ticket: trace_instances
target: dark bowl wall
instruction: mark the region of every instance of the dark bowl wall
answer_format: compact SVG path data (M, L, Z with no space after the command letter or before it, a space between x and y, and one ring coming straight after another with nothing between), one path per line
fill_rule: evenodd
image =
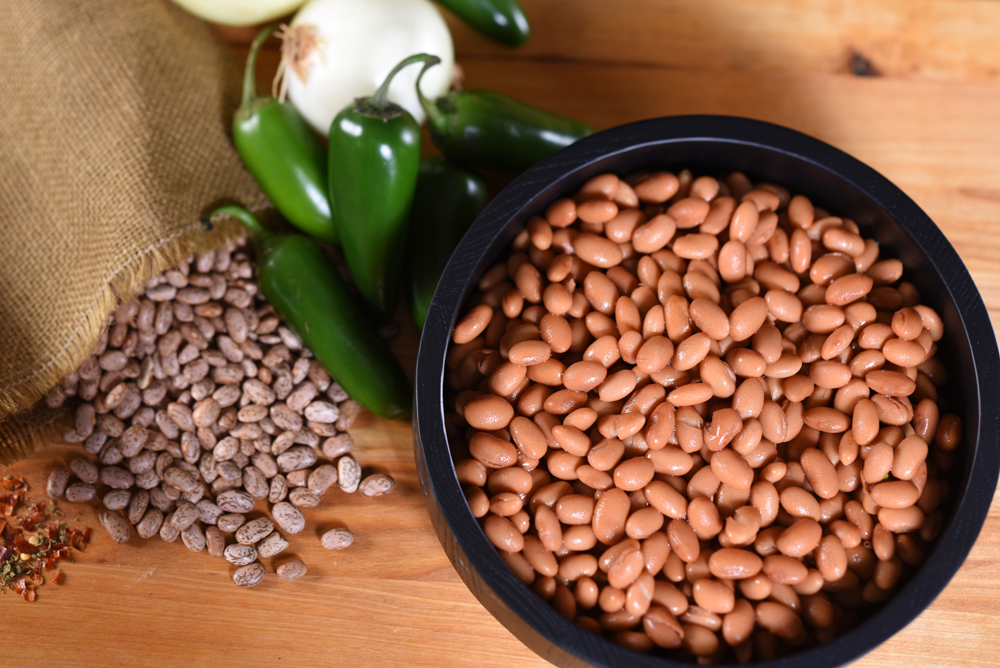
M904 278L916 284L924 302L937 310L945 322L946 336L938 345L951 378L941 400L964 419L965 439L951 481L950 515L926 560L902 590L867 621L826 645L778 660L753 664L762 667L809 665L814 668L840 666L867 653L905 626L933 601L964 561L982 526L996 486L1000 464L1000 367L995 336L984 303L960 258L937 227L915 203L878 173L842 152L815 139L775 125L732 117L690 116L643 121L601 132L549 157L519 177L494 200L473 225L449 261L430 308L418 352L415 401L415 454L422 487L434 527L456 570L483 605L520 640L545 659L559 666L655 666L686 665L628 651L590 634L560 616L515 577L490 544L470 512L455 474L444 428L444 361L453 325L482 273L498 258L531 215L541 213L551 201L574 190L591 177L609 170L621 174L650 166L717 174L739 169L752 178L782 184L835 214L849 217L880 244L883 257L898 257L906 267Z

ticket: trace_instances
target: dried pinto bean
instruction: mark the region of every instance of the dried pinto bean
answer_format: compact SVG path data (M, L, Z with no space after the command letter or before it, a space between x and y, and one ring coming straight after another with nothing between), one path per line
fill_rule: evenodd
M385 474L373 474L360 481L358 488L362 496L369 497L381 496L390 493L395 487L395 482L393 478Z
M288 502L281 501L273 505L271 512L272 516L279 527L287 533L292 534L300 533L305 528L305 520L300 510Z
M320 496L338 481L354 492L361 484L361 469L352 457L344 458L354 445L346 432L361 410L303 346L300 338L275 317L252 280L252 266L246 252L231 245L197 256L145 284L146 299L128 301L118 310L94 352L78 371L48 396L50 405L61 406L68 397L80 396L66 440L79 443L101 464L78 458L50 475L46 491L75 503L93 500L97 480L113 489L102 497L108 509L128 509L128 521L144 539L157 533L168 542L180 537L189 549L223 555L225 531L245 538L253 528L267 523L264 556L276 555L289 544L279 533L270 530L270 518L244 525L256 499L268 498L274 505L274 520L288 533L302 532L306 521L297 507L316 506ZM391 478L378 474L367 479L363 489L375 496L392 488ZM104 521L115 534L120 516L108 514ZM260 580L255 565L243 578L248 585ZM470 320L474 340L484 328ZM320 449L328 460L341 464L317 461Z
M281 552L289 546L289 542L279 533L274 531L262 539L257 545L257 549L260 556L267 558L274 556Z
M47 482L46 490L48 495L53 499L62 497L65 492L68 481L70 477L70 471L65 468L57 468L50 473Z
M307 570L305 563L300 560L293 560L277 567L276 574L279 579L285 582L290 582L295 581L301 578L306 574Z
M343 528L329 530L321 536L321 543L324 548L331 550L342 550L351 545L355 539L352 532Z
M337 465L337 473L338 483L343 491L348 493L352 493L358 489L361 481L361 467L351 455L345 455L338 460Z
M260 518L246 523L236 531L235 537L238 542L245 545L251 545L256 543L272 531L274 525L271 519L265 518Z
M236 585L242 587L251 587L260 583L263 579L266 573L265 567L257 561L241 567L237 568L233 575L233 580Z
M119 543L124 543L128 541L131 535L131 529L129 524L126 519L116 512L110 511L100 512L99 520L114 542Z

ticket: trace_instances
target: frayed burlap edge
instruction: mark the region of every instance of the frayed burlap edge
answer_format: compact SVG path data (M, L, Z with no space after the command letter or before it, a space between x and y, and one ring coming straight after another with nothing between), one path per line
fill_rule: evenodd
M38 402L32 408L8 417L0 422L0 440L4 445L0 450L0 465L9 465L48 445L62 443L62 435L70 428L72 411L70 402L57 409L50 409L42 402Z
M201 220L192 223L134 253L111 272L88 306L70 337L50 360L29 375L5 387L0 388L0 441L8 447L0 448L0 464L9 464L60 438L59 419L66 416L66 409L53 410L39 403L55 386L77 369L92 352L108 321L123 299L131 298L152 277L176 266L190 255L215 249L245 233L237 220L224 216L212 218L212 230L207 230ZM269 202L248 207L250 211L256 212L271 208Z

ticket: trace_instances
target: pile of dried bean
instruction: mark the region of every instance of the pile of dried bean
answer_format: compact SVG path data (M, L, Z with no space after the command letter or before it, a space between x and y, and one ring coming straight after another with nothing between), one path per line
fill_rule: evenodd
M945 367L935 356L944 324L903 277L901 261L880 258L877 242L863 238L853 220L833 216L776 184L752 184L739 172L721 181L685 171L596 176L572 197L556 200L515 238L511 255L486 272L454 332L448 357L449 437L458 453L454 467L475 517L513 572L568 619L629 648L710 663L771 658L831 640L893 595L941 529L948 486L939 473L950 470L963 428L956 414L939 415L939 389L946 381Z
M238 567L232 578L238 586L254 586L266 575L258 557L273 557L290 545L283 534L301 533L306 525L301 509L316 506L330 486L372 497L391 492L395 483L389 475L374 474L362 479L362 468L350 453L354 444L347 431L360 409L263 300L252 278L252 261L241 242L196 256L146 283L144 294L119 306L91 357L46 398L56 408L72 396L81 399L65 441L81 444L98 462L82 457L50 473L48 495L74 502L90 502L98 493L97 482L107 486L100 521L116 543L128 542L133 530L144 540L157 534L168 543L180 538L190 550L224 558ZM354 536L346 529L333 529L321 538L324 548L341 549L351 544ZM290 581L305 575L306 565L297 560L276 567L278 578ZM263 499L270 503L270 516L248 521L247 515ZM237 542L226 545L228 535Z

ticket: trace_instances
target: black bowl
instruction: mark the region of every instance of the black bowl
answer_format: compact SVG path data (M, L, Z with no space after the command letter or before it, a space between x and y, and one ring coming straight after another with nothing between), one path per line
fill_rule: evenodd
M565 619L518 580L497 554L470 512L455 473L445 431L443 397L445 358L452 326L479 277L503 251L531 214L541 213L549 202L578 188L587 178L608 171L624 174L641 167L690 168L698 173L722 173L739 169L753 178L779 183L839 215L848 216L881 245L883 257L898 257L906 266L905 278L917 286L924 302L936 309L944 320L946 336L938 345L950 372L948 402L964 421L965 437L962 454L951 474L952 493L944 526L924 562L897 595L863 623L829 643L777 660L754 663L761 668L800 665L822 668L843 665L866 654L909 623L935 599L962 564L979 534L996 488L1000 463L1000 367L994 332L984 304L966 268L943 234L917 205L884 177L850 156L816 139L776 125L732 117L688 116L643 121L600 132L561 151L528 170L501 193L478 218L449 261L429 310L417 358L414 443L419 475L432 522L451 561L471 591L496 618L532 650L558 666L627 666L633 668L690 665L635 653L594 636Z

